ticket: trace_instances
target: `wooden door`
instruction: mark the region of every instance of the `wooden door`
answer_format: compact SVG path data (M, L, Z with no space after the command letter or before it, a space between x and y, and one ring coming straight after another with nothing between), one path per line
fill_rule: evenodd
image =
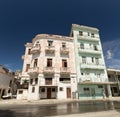
M47 99L51 99L51 88L47 88Z
M67 90L66 94L67 92L67 98L71 98L71 88L67 88L66 92Z

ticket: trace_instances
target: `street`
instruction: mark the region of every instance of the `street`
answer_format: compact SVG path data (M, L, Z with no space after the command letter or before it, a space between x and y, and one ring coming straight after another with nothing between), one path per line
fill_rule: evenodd
M38 105L34 104L30 105L23 105L25 104L21 105L9 105L0 107L0 117L37 117L54 116L62 115L73 114L78 114L90 112L98 112L110 110L118 110L116 111L120 112L120 102L117 101L113 102L105 102L100 101L96 102L73 102L58 104L54 104Z

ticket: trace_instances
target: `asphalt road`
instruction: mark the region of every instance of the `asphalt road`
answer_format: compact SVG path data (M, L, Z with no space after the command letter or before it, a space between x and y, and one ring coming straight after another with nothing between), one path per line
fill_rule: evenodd
M36 104L28 105L9 105L0 107L0 117L36 117L55 116L71 114L78 114L92 112L98 112L112 110L118 110L116 111L120 112L120 102L116 101L117 102L72 102L61 104L57 104L41 105L34 105Z

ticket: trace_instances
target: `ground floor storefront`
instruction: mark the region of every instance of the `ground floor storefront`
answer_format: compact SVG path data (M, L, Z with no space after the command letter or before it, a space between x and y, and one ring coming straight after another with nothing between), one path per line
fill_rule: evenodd
M110 96L110 91L108 86L107 85L99 84L100 85L96 84L82 84L78 85L78 97L80 100L95 99L101 99L106 98Z

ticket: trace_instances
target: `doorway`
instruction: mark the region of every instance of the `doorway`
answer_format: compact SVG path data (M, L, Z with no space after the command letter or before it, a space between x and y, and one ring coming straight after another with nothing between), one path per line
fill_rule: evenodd
M51 88L47 88L47 99L51 99Z
M71 88L67 88L66 90L67 96L67 98L71 98Z

